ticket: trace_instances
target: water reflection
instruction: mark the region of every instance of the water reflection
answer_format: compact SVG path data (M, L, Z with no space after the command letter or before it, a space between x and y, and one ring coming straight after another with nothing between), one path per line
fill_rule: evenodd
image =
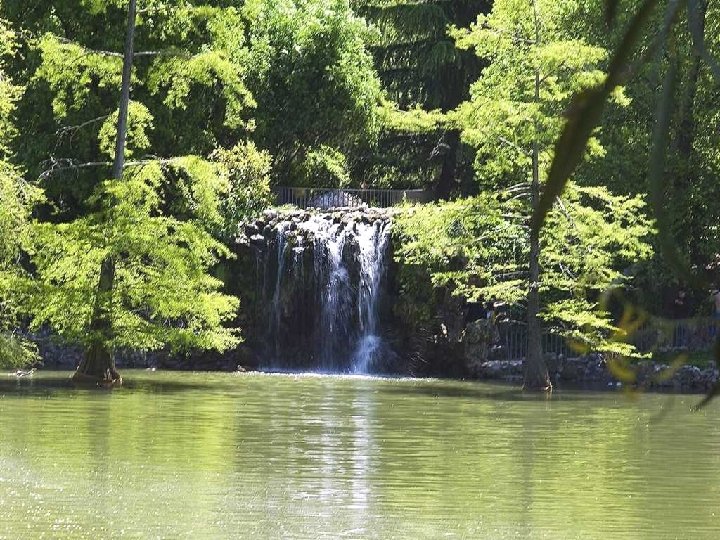
M41 375L33 382L0 381L0 538L130 536L240 538L455 538L715 538L720 531L720 430L717 404L699 413L688 412L697 397L644 395L633 401L614 393L560 393L547 402L529 398L508 387L453 382L283 375L243 375L129 372L129 386L112 392L77 391L60 379Z

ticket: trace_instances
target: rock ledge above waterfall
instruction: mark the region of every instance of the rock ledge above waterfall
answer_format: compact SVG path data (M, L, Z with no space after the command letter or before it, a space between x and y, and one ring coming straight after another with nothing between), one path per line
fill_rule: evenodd
M332 224L348 230L356 228L356 224L372 224L378 222L384 224L391 222L393 216L400 211L396 208L357 207L323 209L309 209L305 210L281 207L265 210L257 219L238 225L238 233L234 242L240 245L248 245L261 249L267 246L268 241L277 237L277 233L281 231L296 243L303 244L313 241L319 229L326 229L318 224L324 222L328 227Z

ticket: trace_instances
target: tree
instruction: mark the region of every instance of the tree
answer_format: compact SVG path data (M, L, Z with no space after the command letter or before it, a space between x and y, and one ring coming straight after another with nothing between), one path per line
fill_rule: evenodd
M653 229L643 213L645 203L638 197L613 196L605 188L572 186L549 214L547 224L539 238L540 247L538 265L542 270L538 288L544 303L538 315L547 325L546 331L565 336L577 353L595 351L624 356L638 356L628 339L626 329L614 323L607 292L631 285L632 276L625 271L628 266L647 259L653 253L647 239ZM395 254L402 268L421 268L434 288L444 288L463 298L473 301L492 299L504 302L513 307L526 305L530 255L527 221L527 205L508 192L497 194L486 191L473 198L406 208L396 216L394 224L398 240ZM428 288L425 284L403 283L408 290ZM418 273L405 272L405 280L418 280Z
M6 22L0 19L0 366L29 364L37 358L34 347L14 332L17 323L19 295L17 293L25 276L20 261L22 249L27 245L28 239L30 214L33 204L39 200L39 191L25 182L18 168L11 163L11 154L9 145L17 132L11 118L15 102L20 97L21 89L13 84L5 71L5 60L15 53L15 35Z
M212 236L228 225L220 210L242 208L242 204L221 205L220 200L237 178L265 184L257 192L266 197L267 180L253 176L253 171L262 175L263 166L246 168L244 177L232 159L258 152L247 143L233 143L248 135L247 110L255 104L242 79L244 22L236 8L149 0L135 13L135 2L92 2L71 13L59 9L57 14L68 17L55 30L68 29L68 36L49 31L26 45L38 52L36 69L29 76L31 102L50 100L55 122L66 122L70 116L78 123L65 127L73 134L56 148L71 155L49 155L41 178L52 184L65 175L82 175L84 187L74 193L59 189L53 193L58 210L36 226L30 252L39 285L27 303L35 327L47 323L63 337L84 344L87 352L75 375L76 380L109 383L120 380L114 365L114 352L121 348L186 350L192 348L225 350L238 342L237 330L223 326L236 314L237 300L220 292L222 283L208 273L219 258L229 256L229 250ZM71 24L75 17L91 20L113 45L119 28L126 31L124 54L100 43L83 43L87 30ZM114 100L120 103L119 110L102 109ZM127 8L126 23L117 16ZM223 151L219 141L231 142Z
M366 47L369 33L365 21L353 13L345 0L284 0L278 1L252 0L245 3L242 11L248 22L248 86L257 102L254 118L257 126L255 139L259 146L268 150L274 156L274 176L276 180L301 185L311 185L319 181L312 173L321 172L325 178L336 185L349 182L348 171L353 166L346 161L376 142L379 127L378 106L381 100L380 82Z
M647 194L652 185L648 177L652 139L663 76L672 66L677 74L669 120L666 178L662 199L663 218L668 220L674 243L689 265L699 268L713 268L720 246L712 228L720 217L715 201L718 197L718 163L711 133L715 131L716 92L711 70L695 46L690 20L696 21L697 33L703 36L708 50L717 50L718 41L712 29L717 23L720 12L703 2L689 2L689 9L683 9L685 3L657 3L637 32L637 42L628 48L626 62L620 71L627 106L619 106L611 100L604 108L596 134L607 154L603 160L582 160L572 178L581 185L604 185L616 193ZM687 275L679 275L671 269L661 251L656 249L653 260L642 266L633 300L652 313L664 317L673 312L679 288L688 294L689 310L707 313L707 290L692 284ZM565 24L590 42L605 47L617 54L624 35L633 22L639 4L631 9L620 10L609 27L604 14L604 0L583 3L579 15ZM666 18L663 8L670 8L678 8L671 35L673 44L668 54L660 54ZM691 10L698 17L688 17Z
M445 199L461 188L459 180L468 176L467 158L464 154L457 127L445 121L444 113L455 109L468 95L469 84L477 78L482 63L473 53L458 48L449 34L450 26L466 27L481 13L488 12L490 3L485 0L433 1L422 2L399 0L367 0L357 2L356 10L371 22L376 32L372 47L375 64L389 100L382 109L383 127L379 147L361 163L362 175L369 175L376 184L403 187L432 187L436 196Z
M533 228L540 228L555 196L561 193L578 166L590 140L593 130L600 122L610 96L621 85L650 65L657 69L656 74L663 73L662 82L656 103L647 171L649 197L657 219L659 251L666 265L673 274L701 289L708 285L709 281L696 265L687 260L684 250L676 243L671 215L667 212L668 192L673 190L667 174L672 168L669 150L672 146L673 111L676 100L682 54L678 42L682 35L678 23L686 22L692 50L689 74L681 104L680 126L693 127L687 121L695 116L687 114L696 107L692 98L700 58L717 83L720 79L720 63L708 43L717 38L717 32L707 31L708 25L717 24L716 13L702 0L660 3L653 0L647 0L633 10L630 20L615 48L605 76L601 83L574 97L565 126L557 142L557 149L549 172L547 185L533 219ZM687 163L692 154L693 130L681 129L678 139L690 143L681 154L681 163ZM649 47L642 41L649 22L658 22ZM616 21L617 3L607 3L607 21L611 24ZM716 383L698 407L703 406L720 393L720 383ZM717 337L714 349L714 362L720 367L720 337ZM708 153L716 163L717 151L715 147ZM716 271L718 267L714 263L705 267ZM704 231L714 231L714 223ZM688 16L683 20L684 7Z
M563 112L570 98L574 93L598 83L604 77L598 66L606 57L606 51L568 33L564 24L575 4L535 0L498 0L489 16L481 16L469 29L454 32L460 48L473 48L479 56L490 62L471 89L471 99L458 108L457 119L463 130L462 138L477 149L476 168L481 182L493 189L526 186L529 203L524 211L526 215L537 211L541 185L553 156L554 144L563 126ZM541 242L538 230L532 226L529 231L529 270L527 282L528 353L525 363L525 386L532 389L549 388L550 382L540 346L542 329L540 324L541 258ZM603 151L595 139L587 154L597 156Z

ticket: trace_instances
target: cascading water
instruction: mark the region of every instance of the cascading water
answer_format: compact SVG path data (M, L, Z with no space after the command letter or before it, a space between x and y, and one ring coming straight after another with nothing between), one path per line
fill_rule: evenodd
M360 278L357 308L359 312L359 320L361 335L354 353L352 363L352 370L356 373L367 373L369 368L374 364L376 356L382 353L382 340L378 333L378 325L377 314L381 279L385 273L385 256L389 237L388 222L377 221L373 225L363 227L356 236L359 248Z
M384 277L387 271L390 231L389 215L378 210L360 212L356 210L351 212L298 212L283 215L270 231L266 230L265 281L272 290L266 291L267 326L266 347L268 358L265 367L279 369L311 369L326 372L369 373L375 370L387 352L380 329L380 309Z
M280 326L281 309L280 308L280 292L282 289L282 279L284 272L287 244L284 233L284 224L279 226L278 231L277 269L274 293L272 301L274 318L270 321L271 327L276 334ZM276 341L276 349L275 354L277 355L279 352L277 348L278 343Z

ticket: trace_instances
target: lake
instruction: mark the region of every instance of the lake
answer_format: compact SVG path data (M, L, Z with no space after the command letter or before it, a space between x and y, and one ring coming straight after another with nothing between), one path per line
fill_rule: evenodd
M720 400L697 414L689 410L699 396L645 394L633 397L621 392L556 391L551 398L522 394L514 387L474 382L305 375L199 373L124 371L126 386L110 391L74 389L65 383L69 373L40 372L24 380L0 374L0 538L382 538L613 538L718 538L720 534Z

